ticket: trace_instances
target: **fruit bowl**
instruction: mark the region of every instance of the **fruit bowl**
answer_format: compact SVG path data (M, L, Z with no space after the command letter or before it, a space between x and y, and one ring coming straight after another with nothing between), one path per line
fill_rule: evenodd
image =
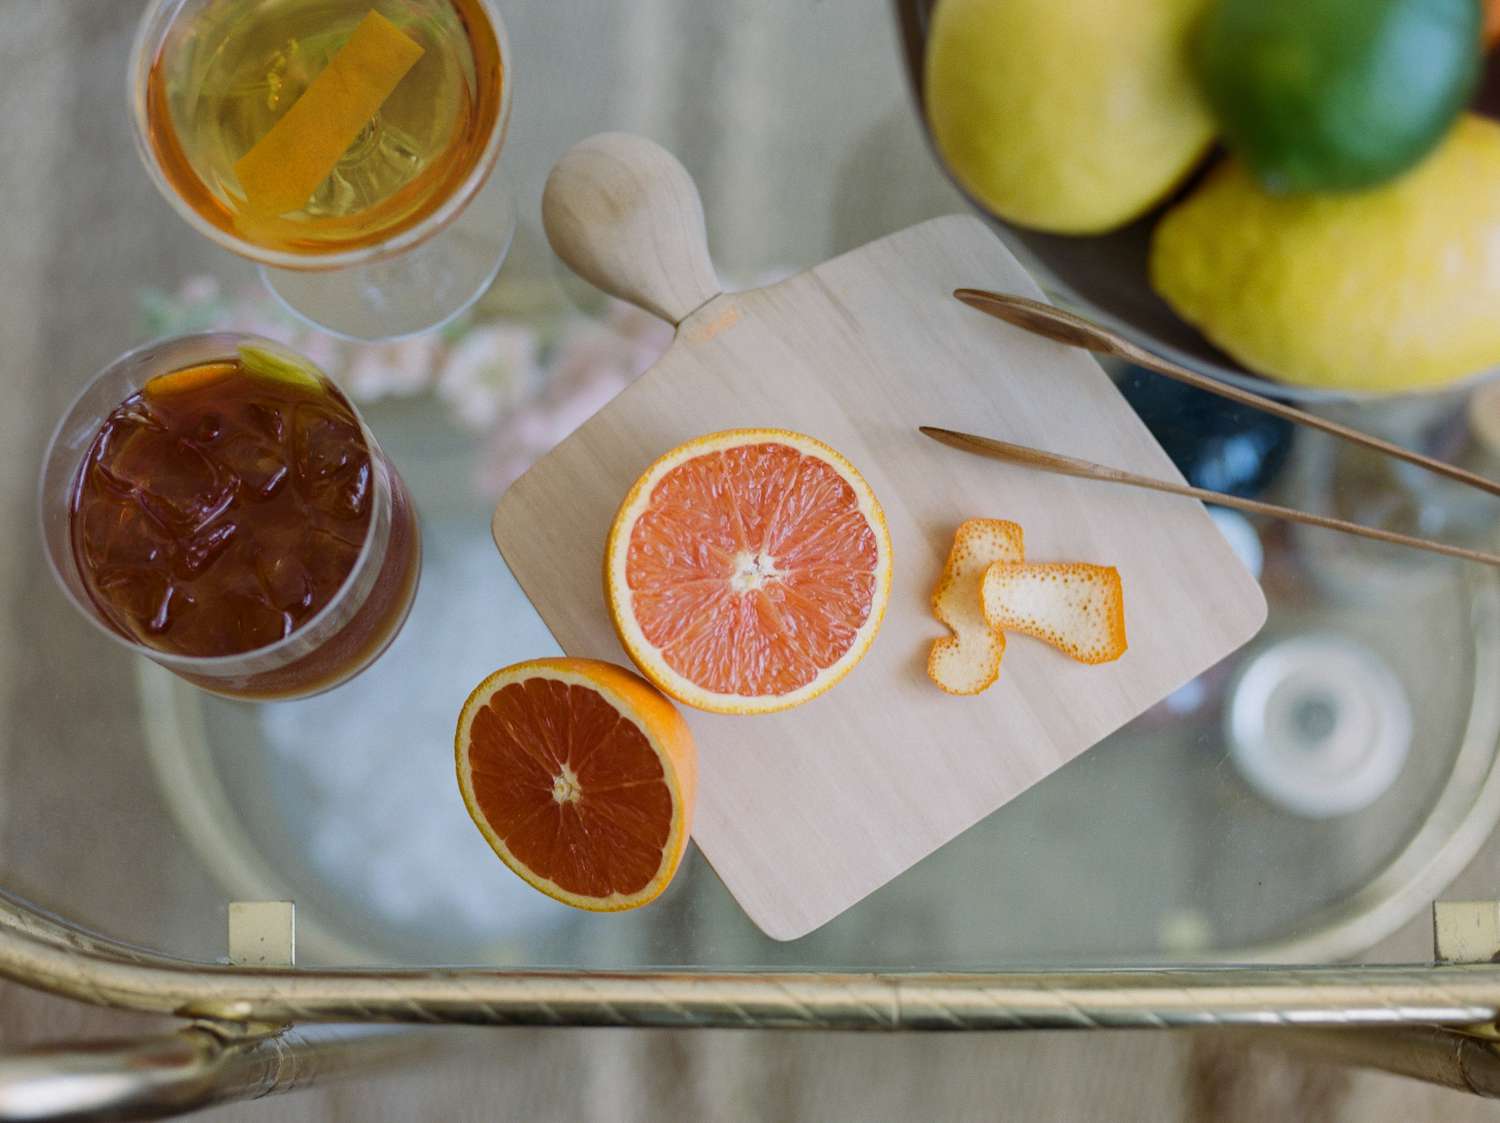
M996 216L949 175L956 187L1038 277L1044 287L1059 302L1122 333L1142 347L1216 379L1282 399L1308 403L1382 399L1392 396L1365 391L1305 387L1277 381L1245 368L1172 311L1149 283L1147 266L1152 230L1163 213L1192 190L1214 161L1210 157L1169 196L1137 220L1105 234L1080 236L1051 234L1019 227ZM924 103L924 72L930 19L940 0L894 0L904 59L919 120L931 143ZM1492 116L1500 116L1500 64L1490 62L1473 108ZM1414 395L1447 392L1494 372L1477 370L1470 378L1410 393ZM934 147L934 159L944 166Z

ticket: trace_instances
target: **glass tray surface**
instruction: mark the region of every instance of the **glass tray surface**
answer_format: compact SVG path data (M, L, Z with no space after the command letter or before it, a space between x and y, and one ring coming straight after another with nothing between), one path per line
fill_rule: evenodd
M715 262L729 287L760 285L910 223L966 207L931 159L911 105L893 21L854 0L716 6L661 0L622 5L575 0L505 6L518 85L509 139L499 162L520 207L515 246L498 282L467 317L430 339L369 346L339 343L293 322L262 290L252 267L197 237L156 194L133 150L123 95L129 42L143 3L5 3L12 30L0 44L0 86L13 147L0 178L8 222L0 225L0 365L14 393L0 417L0 514L11 534L0 559L0 886L98 932L167 954L211 963L222 959L230 900L295 899L300 964L951 970L1189 963L1396 961L1429 958L1426 906L1487 850L1500 805L1499 590L1494 575L1444 559L1233 517L1224 525L1262 571L1271 621L1252 644L810 937L778 944L754 929L695 850L660 902L630 915L582 915L535 894L495 860L467 819L452 776L452 724L462 698L490 669L558 650L489 541L489 514L504 483L629 381L671 337L662 325L605 301L554 260L539 229L539 198L548 167L573 141L608 127L644 132L677 153L701 186ZM340 690L301 702L257 706L211 698L97 637L54 586L39 545L33 489L48 431L80 386L118 353L157 334L231 325L288 338L341 380L411 487L423 522L425 562L419 598L402 636L375 667ZM1460 490L1298 433L1264 494L1268 499L1476 545L1491 543L1492 512ZM1327 403L1341 420L1475 464L1487 463L1463 393L1390 403ZM1362 807L1343 806L1357 770L1385 774ZM1274 712L1257 689L1302 689Z

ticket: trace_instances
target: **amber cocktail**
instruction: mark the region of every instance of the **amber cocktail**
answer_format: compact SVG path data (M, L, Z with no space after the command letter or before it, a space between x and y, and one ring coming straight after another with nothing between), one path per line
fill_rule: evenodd
M131 95L139 144L145 164L165 196L191 224L226 248L264 264L271 288L314 321L346 334L367 337L407 334L455 313L492 278L510 242L509 196L488 185L504 140L511 86L504 32L490 0L154 0L142 20L131 69ZM393 266L420 246L427 249L404 274ZM464 229L455 239L438 238L462 217Z
M286 698L317 692L342 682L372 662L398 632L415 592L420 563L418 525L405 487L344 395L308 362L268 341L226 334L183 337L127 355L94 380L61 424L44 470L42 504L44 531L57 575L78 606L107 632L202 687L240 697Z

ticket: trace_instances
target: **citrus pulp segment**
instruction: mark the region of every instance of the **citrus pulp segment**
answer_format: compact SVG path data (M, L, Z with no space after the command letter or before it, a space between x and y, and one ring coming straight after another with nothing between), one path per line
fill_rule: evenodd
M864 478L840 453L809 436L778 429L738 429L703 436L670 451L649 468L626 496L611 528L605 559L606 596L620 641L646 677L679 702L719 713L762 713L802 704L833 686L864 656L879 627L890 592L891 546L883 511Z

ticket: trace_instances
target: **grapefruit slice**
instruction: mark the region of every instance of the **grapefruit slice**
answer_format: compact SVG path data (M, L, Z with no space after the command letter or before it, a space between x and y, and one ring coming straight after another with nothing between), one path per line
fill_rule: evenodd
M618 911L646 904L661 894L678 869L689 836L696 786L696 752L686 724L672 703L633 672L606 663L580 659L542 659L509 666L490 675L470 694L461 711L456 734L456 763L460 789L471 818L499 857L527 883L565 904L593 911Z
M670 451L654 463L628 493L612 525L605 556L606 598L623 646L646 677L667 694L690 706L721 713L766 713L802 704L832 687L864 656L879 628L889 595L892 552L884 515L869 485L841 454L811 437L778 429L738 429L703 436Z

